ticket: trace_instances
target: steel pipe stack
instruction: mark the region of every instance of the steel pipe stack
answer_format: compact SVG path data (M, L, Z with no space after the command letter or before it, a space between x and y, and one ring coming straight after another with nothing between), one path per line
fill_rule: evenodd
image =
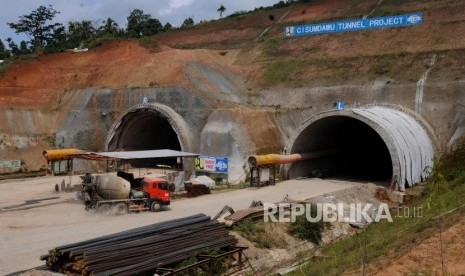
M52 270L69 274L92 275L130 275L141 274L149 272L154 273L157 268L169 266L198 255L207 250L217 250L233 246L237 243L237 239L231 235L223 225L216 221L212 221L209 216L200 214L196 215L154 224L104 236L77 243L61 246L50 250L48 254L41 257Z

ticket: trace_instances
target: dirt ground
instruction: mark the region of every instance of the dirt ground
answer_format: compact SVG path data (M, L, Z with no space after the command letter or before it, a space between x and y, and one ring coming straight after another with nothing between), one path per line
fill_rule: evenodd
M86 212L83 205L78 201L74 199L75 193L55 193L54 188L55 184L60 184L63 179L69 183L69 177L43 177L39 178L0 182L0 271L2 275L35 267L44 264L39 258L54 247L157 222L186 216L198 213L204 213L208 215L214 215L225 205L229 205L236 210L248 207L252 200L260 200L264 202L276 202L282 200L285 195L297 200L302 200L343 189L353 187L354 183L343 181L314 179L292 180L279 183L275 186L270 186L259 189L248 188L203 196L196 198L175 200L165 211L158 213L149 212L119 216L104 217L98 214ZM25 200L46 199L36 204L22 205ZM77 183L78 179L75 175L71 183Z
M293 180L279 183L275 186L253 189L249 188L222 192L190 199L183 198L173 201L172 205L163 212L157 213L150 212L107 217L85 211L80 201L76 200L76 193L58 193L54 191L54 186L62 181L69 182L69 177L52 177L48 176L32 179L0 181L0 254L0 274L2 275L43 265L39 257L54 247L140 226L202 212L208 215L214 215L225 205L230 205L236 210L248 207L252 200L261 200L265 202L278 202L287 194L292 199L300 200L307 199L320 200L330 194L345 201L344 195L364 199L366 190L354 182L315 179ZM439 234L426 240L402 257L384 264L382 271L373 275L441 275L441 260L439 252ZM443 255L445 271L450 275L461 275L465 270L465 258L463 254L465 247L465 218L443 233ZM270 250L258 249L248 244L252 248L248 255L255 267L269 267L260 263L269 261L276 263L292 260L297 252L289 252L285 249L276 249ZM310 250L309 243L301 243L295 240L286 240L286 244L305 250ZM272 225L272 233L283 231L279 226ZM348 229L336 229L339 235ZM75 175L71 183L79 182ZM24 202L38 199L25 205Z
M464 275L465 271L465 234L465 217L457 223L457 224L443 232L442 236L443 242L443 247L444 273L442 273L442 266L440 250L441 243L439 233L436 235L426 240L396 261L392 261L386 265L386 269L374 275L382 276L395 275Z

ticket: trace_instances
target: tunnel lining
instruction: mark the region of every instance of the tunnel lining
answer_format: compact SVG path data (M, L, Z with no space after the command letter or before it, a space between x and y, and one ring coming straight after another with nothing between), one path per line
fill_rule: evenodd
M176 135L180 146L180 150L187 152L193 152L192 137L190 129L182 117L175 111L168 106L156 103L151 103L149 104L139 105L131 108L120 116L115 122L109 132L106 144L106 150L115 150L117 148L125 127L128 122L125 120L130 120L136 118L137 114L134 113L153 113L147 116L159 116L161 120L166 120Z
M317 114L301 124L294 137L289 142L286 147L291 153L295 153L298 148L297 144L304 138L300 137L305 134L307 129L317 122L325 118L336 116L341 116L350 117L360 121L371 127L381 138L384 142L388 150L391 157L392 167L392 183L398 190L404 190L406 186L411 186L427 178L427 173L425 169L432 166L432 159L434 151L432 142L424 127L418 121L418 120L405 112L392 108L377 106L370 106L361 108L341 110L333 110Z

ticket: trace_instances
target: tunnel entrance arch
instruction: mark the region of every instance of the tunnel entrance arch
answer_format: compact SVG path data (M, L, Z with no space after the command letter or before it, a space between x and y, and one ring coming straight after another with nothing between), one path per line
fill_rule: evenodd
M182 117L178 113L168 106L155 103L136 106L130 109L117 119L110 130L107 139L107 150L112 151L127 150L125 151L145 150L170 149L188 152L193 151L192 142L192 137L190 129ZM163 164L171 166L176 165L176 158L171 159L146 161L143 165L152 166L152 163Z
M321 158L293 164L288 167L287 174L290 179L302 176L329 175L372 181L384 181L389 184L394 185L396 189L402 190L427 178L427 169L432 166L432 159L434 152L432 141L426 130L416 118L399 109L380 106L369 106L367 107L323 112L312 117L300 126L295 137L288 142L287 148L291 154L309 152L330 149L336 149L336 153Z

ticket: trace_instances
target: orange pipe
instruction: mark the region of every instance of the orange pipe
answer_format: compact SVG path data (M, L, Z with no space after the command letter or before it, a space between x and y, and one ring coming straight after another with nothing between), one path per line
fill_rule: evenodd
M256 167L268 165L279 164L285 164L298 162L306 160L318 158L337 153L340 150L334 149L328 149L330 150L325 150L314 152L305 153L299 154L299 153L287 155L271 154L250 156L248 159L248 162L251 167Z
M72 149L64 149L48 150L44 150L42 154L47 161L65 160L72 159L71 155L82 153L83 151L78 149L74 149L70 148Z

